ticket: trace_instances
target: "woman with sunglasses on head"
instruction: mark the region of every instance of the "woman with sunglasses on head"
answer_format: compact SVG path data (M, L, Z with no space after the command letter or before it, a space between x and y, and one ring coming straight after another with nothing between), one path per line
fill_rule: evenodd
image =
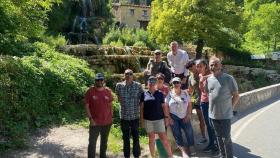
M165 124L167 124L169 115L167 108L164 103L164 96L162 92L156 89L155 84L156 86L157 78L153 76L150 76L148 80L148 89L146 92L142 93L140 101L140 110L141 126L145 128L149 138L149 147L152 158L155 158L155 135L156 133L159 137L164 147L167 152L169 158L173 157L172 156L172 153L171 148L168 142L167 136L165 132Z
M196 154L194 150L194 142L193 129L191 123L192 107L191 103L191 99L187 92L182 90L181 89L181 79L178 77L176 77L172 79L172 83L173 87L170 91L165 100L165 102L169 108L170 117L169 119L169 123L171 127L173 135L178 146L182 153L183 158L188 158L187 152L188 153L192 156ZM187 139L187 143L183 141L182 132L181 133L182 128L184 132Z
M207 61L202 59L197 61L196 62L196 67L199 74L199 88L201 92L200 103L200 107L204 117L204 121L206 125L208 135L209 139L209 143L207 147L204 150L203 148L203 152L208 153L212 152L216 152L218 149L216 141L216 137L214 131L213 125L210 122L208 113L209 107L209 102L208 95L205 89L207 79L211 73L207 62Z
M165 80L165 75L161 73L158 73L156 76L157 80L156 87L156 89L161 91L163 93L164 97L165 98L169 92L170 89L168 85L166 83L165 85L164 78Z

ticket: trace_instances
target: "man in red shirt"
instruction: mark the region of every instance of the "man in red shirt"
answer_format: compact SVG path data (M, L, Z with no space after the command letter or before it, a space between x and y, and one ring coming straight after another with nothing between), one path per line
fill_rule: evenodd
M101 73L97 73L95 79L95 84L92 88L91 86L86 93L85 98L85 106L87 114L88 117L90 122L89 135L88 156L88 158L95 158L96 148L96 142L99 135L100 134L101 135L100 146L100 158L106 158L107 143L110 129L112 124L112 103L113 99L112 92L109 88L105 87L104 86L104 75Z

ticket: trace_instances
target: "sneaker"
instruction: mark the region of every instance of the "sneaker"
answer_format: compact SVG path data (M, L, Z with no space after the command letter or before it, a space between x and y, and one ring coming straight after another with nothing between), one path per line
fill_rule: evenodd
M206 153L210 153L212 151L213 147L214 146L208 146L202 150L204 151L202 152Z
M203 144L207 142L207 139L206 138L202 138L199 143L196 144L199 145Z
M191 156L197 155L196 154L194 147L192 147L194 146L190 147L189 154Z

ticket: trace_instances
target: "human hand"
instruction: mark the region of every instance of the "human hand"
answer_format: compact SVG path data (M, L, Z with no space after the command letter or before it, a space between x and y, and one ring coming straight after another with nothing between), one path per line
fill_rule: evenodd
M109 97L108 96L104 96L105 99L108 100L109 100Z
M90 122L90 126L95 126L96 124L96 122L92 119L94 118L90 118L89 120Z
M189 114L185 117L184 117L183 121L186 123L190 121L191 119L191 115Z
M168 119L169 124L168 122L169 125L173 125L174 124L174 120L171 118Z

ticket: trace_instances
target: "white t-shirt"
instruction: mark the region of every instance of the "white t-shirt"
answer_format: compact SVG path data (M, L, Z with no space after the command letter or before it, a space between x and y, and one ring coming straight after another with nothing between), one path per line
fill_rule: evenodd
M176 55L173 55L171 51L167 54L167 57L168 63L171 67L171 71L176 74L180 74L185 73L186 69L185 67L188 61L189 61L189 57L186 51L179 49L178 50Z
M183 91L181 91L181 95L179 96L174 93L175 92L170 91L167 96L166 95L165 101L168 105L171 113L177 116L182 119L187 115L188 103L190 102L190 98L187 92Z

